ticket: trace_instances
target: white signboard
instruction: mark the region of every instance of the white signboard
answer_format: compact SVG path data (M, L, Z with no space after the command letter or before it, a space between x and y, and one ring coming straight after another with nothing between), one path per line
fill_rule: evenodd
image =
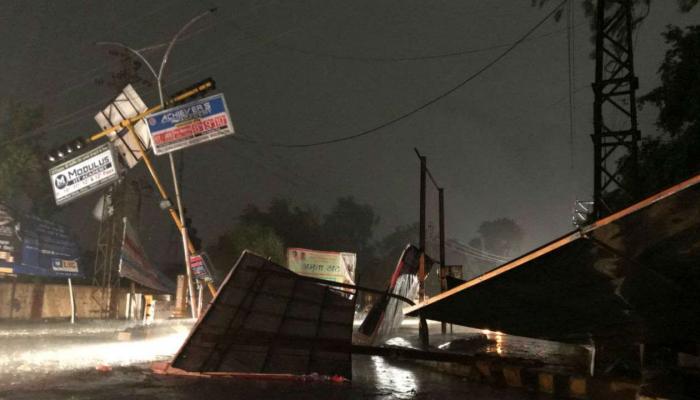
M107 143L51 168L49 172L54 195L57 205L62 205L92 191L103 187L117 180L119 176L114 154L111 145Z
M289 248L287 251L288 268L292 271L301 275L342 283L354 284L356 263L356 253L322 251L299 248Z
M146 111L147 107L133 87L129 83L115 99L112 103L96 114L94 118L98 125L104 130L119 124L125 119L132 118ZM135 139L125 128L120 131L108 133L108 137L128 168L133 168L143 156ZM147 128L142 119L133 125L134 130L145 150L150 149L150 136Z
M219 138L235 133L229 114L223 94L218 94L209 97L191 102L156 113L146 117L148 128L151 136L154 153L160 155L178 150L187 147Z

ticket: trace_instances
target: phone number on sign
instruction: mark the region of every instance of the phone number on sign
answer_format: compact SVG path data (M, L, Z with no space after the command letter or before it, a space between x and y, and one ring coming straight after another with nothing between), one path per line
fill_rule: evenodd
M175 128L166 132L160 134L154 135L154 140L157 145L173 142L193 137L228 126L228 121L226 115L218 115L206 119L190 122L183 126Z

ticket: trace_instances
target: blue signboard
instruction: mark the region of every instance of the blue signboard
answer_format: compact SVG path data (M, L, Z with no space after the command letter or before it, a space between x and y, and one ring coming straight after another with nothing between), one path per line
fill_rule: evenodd
M156 155L167 153L200 143L216 139L234 133L234 129L231 121L223 94L219 94L168 109L151 115L146 118L152 141L153 148Z
M53 277L73 277L82 276L78 263L79 255L79 250L76 243L72 240L63 226L50 221L33 216L25 215L18 218L11 213L7 208L0 206L0 273L16 274Z

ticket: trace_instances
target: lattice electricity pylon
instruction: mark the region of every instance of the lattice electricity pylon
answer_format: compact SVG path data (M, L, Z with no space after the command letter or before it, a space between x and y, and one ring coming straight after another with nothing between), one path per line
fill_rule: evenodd
M122 220L124 205L125 183L117 181L105 193L102 199L102 212L96 247L93 280L93 285L101 290L94 293L93 299L98 305L100 318L116 318L116 304L112 303L113 292L119 288L118 262L123 232L123 224Z
M594 144L594 216L598 218L613 212L603 199L605 193L617 189L625 203L634 200L630 186L630 180L623 182L622 176L628 168L632 182L636 181L637 169L637 151L640 134L637 123L636 90L638 86L638 80L634 73L633 56L633 34L632 0L598 0L596 22L596 73L593 88L595 96L594 105L594 133L592 137ZM625 162L619 162L626 155ZM621 124L614 128L612 124Z

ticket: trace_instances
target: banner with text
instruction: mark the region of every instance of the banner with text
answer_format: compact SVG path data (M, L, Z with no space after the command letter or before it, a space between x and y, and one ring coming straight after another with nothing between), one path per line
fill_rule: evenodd
M119 179L119 173L111 145L107 143L51 168L49 172L56 204L62 205L88 193L110 184Z
M209 267L210 263L209 259L206 253L199 254L194 254L190 255L190 266L193 278L207 282L213 281L210 271Z
M223 93L191 102L156 113L147 117L147 125L150 133L155 154L160 155L233 134L234 130Z
M0 205L0 273L53 277L74 277L83 276L78 266L79 250L77 245L70 237L65 227L50 221L29 215L17 216L6 207Z
M354 284L356 263L356 253L322 251L299 248L289 248L287 251L288 268L292 271L301 275L342 283Z

